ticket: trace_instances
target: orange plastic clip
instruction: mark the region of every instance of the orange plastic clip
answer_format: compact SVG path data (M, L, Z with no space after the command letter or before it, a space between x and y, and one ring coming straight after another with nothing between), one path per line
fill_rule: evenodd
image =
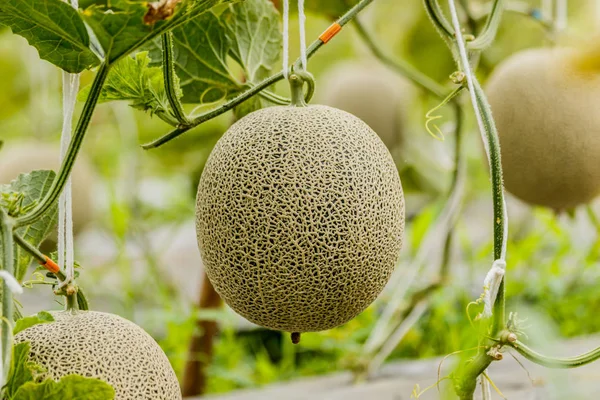
M326 29L319 37L320 40L324 43L326 43L332 39L342 28L342 26L336 22L335 22Z
M60 267L51 259L47 256L45 256L45 263L40 262L40 264L46 268L48 270L53 273L56 273L60 271Z

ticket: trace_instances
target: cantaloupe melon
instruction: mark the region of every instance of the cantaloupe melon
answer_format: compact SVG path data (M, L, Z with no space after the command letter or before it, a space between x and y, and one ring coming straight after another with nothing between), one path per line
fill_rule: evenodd
M600 71L582 69L581 60L584 55L573 49L558 48L554 49L535 49L517 53L499 66L489 80L486 91L499 134L506 190L528 203L548 207L558 211L563 211L588 202L600 194L600 92Z
M317 105L266 108L250 114L233 125L218 142L208 160L198 187L196 215L198 243L208 276L216 290L231 308L252 322L273 329L291 332L303 332L324 330L343 324L364 310L380 293L393 271L401 248L404 228L404 201L400 179L390 153L375 132L354 115L328 106Z
M142 329L133 323L113 314L89 311L63 311L52 312L55 322L35 325L15 335L15 343L29 341L31 347L29 359L45 368L47 377L57 380L71 374L77 374L102 380L114 387L116 393L115 400L178 400L182 398L176 376L165 354L155 341Z
M320 103L349 112L362 120L376 132L391 151L402 143L408 111L410 86L396 74L385 68L374 63L369 64L362 62L344 62L331 69L318 80L317 94Z

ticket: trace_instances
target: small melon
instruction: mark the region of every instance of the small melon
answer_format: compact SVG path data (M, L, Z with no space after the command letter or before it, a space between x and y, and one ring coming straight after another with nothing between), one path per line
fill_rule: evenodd
M600 73L587 70L581 64L581 54L572 49L534 49L518 53L499 65L488 82L486 91L499 134L504 175L505 188L520 199L530 204L545 206L558 211L563 211L588 202L600 194L600 114L597 109L600 102Z
M57 173L60 166L59 158L60 152L59 147L42 143L31 143L15 145L11 143L6 143L0 151L0 184L8 184L21 173L28 173L34 170L53 170ZM94 171L88 159L80 155L77 160L71 175L72 179L73 228L75 233L82 231L93 219L93 194L92 187L94 180ZM52 240L56 241L56 232Z
M396 74L381 66L356 62L346 62L335 66L320 79L318 88L319 100L322 104L343 110L356 116L366 123L378 134L390 151L401 144L405 129L404 124L407 118L409 104L408 95L410 89L409 85Z
M252 322L271 329L293 332L302 332L326 330L347 322L371 304L383 289L394 269L402 243L404 224L404 201L400 178L389 151L374 131L356 116L321 104L302 107L271 107L254 112L235 123L218 142L209 157L198 187L196 214L197 237L207 274L217 292L231 308Z
M142 329L133 323L113 314L89 311L61 311L51 313L55 322L35 325L15 335L15 343L30 342L31 347L29 359L45 368L47 376L55 380L71 374L77 374L102 380L114 387L116 395L114 400L178 400L182 398L177 378L165 354L156 342Z

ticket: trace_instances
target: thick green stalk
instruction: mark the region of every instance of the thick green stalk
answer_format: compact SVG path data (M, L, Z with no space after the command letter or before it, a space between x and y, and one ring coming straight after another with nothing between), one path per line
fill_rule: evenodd
M159 147L168 142L176 138L195 127L228 111L250 99L261 91L285 78L282 71L265 79L261 82L220 106L193 119L187 124L182 124L174 130L155 140L142 146L145 149L151 149ZM358 13L375 0L361 0L335 22L343 27L345 25L358 15ZM310 58L326 43L319 38L310 44L307 49L307 57ZM293 68L296 70L300 68L301 61L299 57L295 62Z
M482 31L475 40L467 43L467 49L481 51L490 46L495 39L502 17L505 0L494 0L491 11L488 16L486 23Z
M162 34L162 45L163 57L162 61L163 75L166 95L174 117L175 117L180 124L185 125L189 123L189 121L177 94L176 85L177 76L175 71L173 51L173 35L171 31Z
M3 367L7 366L12 353L12 339L11 341L12 331L11 322L13 318L14 307L12 293L5 279L3 280L2 291L2 321L0 329L2 356L1 362ZM13 227L13 221L1 207L0 209L0 217L3 258L2 263L2 269L11 275L14 275L14 258L12 233ZM1 376L0 379L3 383L5 376ZM8 373L2 368L3 374Z
M379 59L382 63L395 70L418 86L428 91L437 97L443 98L447 95L447 90L445 87L421 72L408 63L402 60L393 58L384 53L361 22L357 18L352 21L356 29L363 41L369 48L375 57Z
M549 368L562 369L576 368L590 363L600 359L600 347L596 348L591 351L578 356L565 358L554 358L543 355L533 350L518 340L513 343L508 344L520 354L529 360L535 363Z
M70 174L80 149L104 83L109 71L109 66L103 63L99 68L88 96L66 154L60 169L49 190L43 200L32 210L28 213L16 219L15 228L33 223L43 215L55 202L58 198L64 187Z
M452 16L452 20L456 37L454 41L458 51L458 61L460 69L465 73L475 114L488 155L490 166L492 182L492 193L494 209L494 260L504 260L506 249L506 215L502 174L500 147L496 128L491 114L491 110L479 83L471 70L465 43L462 37L460 24L454 0L447 0ZM495 359L483 348L474 359L461 365L455 375L454 385L457 394L461 399L468 400L473 399L477 379ZM489 334L494 338L505 325L505 300L504 279L501 280L497 296L494 302L493 315ZM481 345L491 346L496 343L486 338Z
M426 12L431 19L434 23L434 25L438 31L446 41L450 40L451 42L454 38L454 30L449 22L445 17L437 0L424 0L424 4Z

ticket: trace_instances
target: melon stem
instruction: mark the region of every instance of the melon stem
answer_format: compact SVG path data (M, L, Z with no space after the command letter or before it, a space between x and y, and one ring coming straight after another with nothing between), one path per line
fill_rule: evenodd
M290 106L295 107L306 107L307 105L304 99L303 87L305 81L300 75L296 74L292 74L289 78L290 89L291 93L291 101Z

